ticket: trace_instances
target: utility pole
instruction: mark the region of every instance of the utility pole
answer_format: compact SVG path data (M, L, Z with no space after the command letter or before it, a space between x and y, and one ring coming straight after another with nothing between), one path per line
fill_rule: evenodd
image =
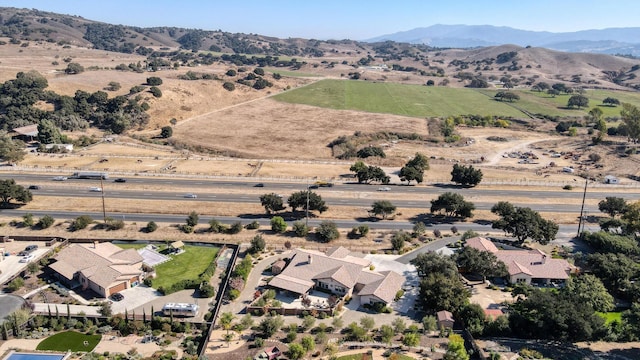
M581 209L580 214L579 223L576 237L579 237L581 233L581 228L583 225L584 219L583 221L584 208L586 196L588 181L588 176L585 180L585 184L583 194Z
M309 202L310 190L308 182L308 178L307 180L306 198L305 217L305 225L308 229L309 207Z
M106 224L106 213L105 200L103 182L103 176L100 176L100 186L102 202L103 218L103 220Z

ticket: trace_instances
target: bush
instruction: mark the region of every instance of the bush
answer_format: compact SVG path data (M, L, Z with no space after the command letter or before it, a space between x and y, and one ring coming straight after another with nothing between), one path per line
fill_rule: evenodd
M90 224L94 221L91 216L85 215L81 215L71 222L71 231L75 231L79 230L84 229Z
M573 188L573 186L571 185L564 185L563 188L565 190L572 190Z
M24 279L20 277L18 277L13 280L7 285L7 290L8 288L9 292L14 292L21 288L23 285L24 287Z
M236 289L231 289L230 291L229 289L228 295L230 300L234 300L239 297L240 293L240 291Z
M266 247L266 243L263 237L259 234L255 235L251 241L251 247L249 248L249 252L253 254L259 253L263 251L264 251L265 247Z
M254 68L254 73L257 75L264 76L265 74L264 69L260 68L256 68L255 70Z
M243 227L242 223L239 221L237 221L232 224L227 231L227 233L232 234L237 234L242 231Z
M165 126L161 128L160 138L170 138L173 134L173 130L171 126Z
M231 69L227 71L226 74L228 76L236 76L237 74L237 72L235 70Z
M33 214L29 213L26 213L23 217L23 225L28 227L32 227L34 225Z
M317 235L322 242L329 242L339 238L340 234L337 228L337 225L332 221L326 220L321 222L321 223L316 230Z
M156 231L158 227L156 223L153 221L149 221L146 226L145 228L146 232L150 233Z
M301 237L305 237L309 234L309 229L305 222L301 221L297 221L293 223L293 227L292 228L296 236Z
M235 89L235 84L231 82L226 82L223 84L223 88L228 91L234 91Z
M254 221L250 223L245 226L246 229L251 230L259 229L260 225L258 221L256 220L254 220Z
M215 288L208 282L203 282L200 287L200 294L202 298L210 298L214 296L215 294Z
M146 84L150 86L159 86L163 84L163 82L161 78L157 77L148 77L146 80Z
M287 224L283 218L279 216L276 216L271 219L271 227L272 231L279 233L281 233L285 232L287 228Z
M433 231L434 237L439 238L442 236L441 231L438 229L436 229Z
M152 86L149 90L152 95L157 98L160 98L162 96L162 92L161 91L158 87L154 86Z
M55 222L54 218L49 215L46 215L42 217L37 224L38 227L42 229L44 229L48 228L53 225L54 221Z

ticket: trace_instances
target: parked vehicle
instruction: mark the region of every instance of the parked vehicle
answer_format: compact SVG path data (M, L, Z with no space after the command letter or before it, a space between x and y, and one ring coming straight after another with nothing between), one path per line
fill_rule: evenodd
M38 190L41 188L37 185L31 185L27 188L30 190Z
M114 301L122 301L124 299L124 295L120 293L115 293L110 295L110 299Z
M35 255L34 254L30 254L23 257L18 262L25 263L29 262L35 259Z
M38 245L29 245L25 247L25 251L26 251L30 253L38 249Z

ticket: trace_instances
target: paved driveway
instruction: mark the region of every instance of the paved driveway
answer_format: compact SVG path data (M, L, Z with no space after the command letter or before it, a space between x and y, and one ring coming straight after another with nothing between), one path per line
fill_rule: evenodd
M375 271L393 271L404 276L406 280L402 287L405 291L404 296L398 301L393 303L393 308L398 312L405 315L411 314L413 308L416 300L419 294L419 280L415 266L396 261L400 257L397 255L374 255L370 254L365 256L375 267Z
M124 290L120 292L124 296L123 300L116 302L117 301L112 302L112 311L114 314L123 313L127 310L131 311L147 303L157 299L163 296L158 291L145 285L142 285Z

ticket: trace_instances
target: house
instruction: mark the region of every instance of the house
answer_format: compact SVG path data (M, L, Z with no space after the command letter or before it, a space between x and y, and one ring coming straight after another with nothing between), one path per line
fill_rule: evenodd
M21 140L28 142L33 140L33 138L37 137L39 132L38 129L38 124L33 124L25 126L12 129L12 136Z
M604 178L604 183L607 184L619 184L620 182L620 180L616 177L612 175L606 175Z
M137 285L143 281L144 273L142 269L143 257L134 249L122 249L108 242L95 242L91 244L72 244L61 250L49 268L54 271L58 279L71 288L81 287L83 290L90 289L102 297L106 297L118 292Z
M348 249L341 247L329 248L326 253L303 249L296 249L291 257L287 266L269 282L269 286L278 289L301 295L307 294L311 289L317 289L341 296L347 296L360 295L360 305L381 303L386 306L393 301L397 292L405 281L403 276L392 271L377 272L369 270L370 261L366 259L352 255Z
M548 284L552 282L560 282L564 283L569 277L572 267L565 259L554 259L548 256L542 250L533 249L501 250L497 248L493 242L485 238L480 237L476 237L467 240L465 245L483 251L488 251L494 253L499 260L506 264L508 271L509 281L513 284L522 282L528 284Z
M282 352L277 346L273 346L273 347L266 348L266 349L255 357L256 360L272 360L278 358L281 354L282 356Z
M273 275L277 275L281 273L282 271L286 266L286 262L283 260L279 260L274 263L273 263L271 267L271 271Z
M454 325L455 321L451 312L444 310L443 310L436 313L436 317L438 328L452 329Z

